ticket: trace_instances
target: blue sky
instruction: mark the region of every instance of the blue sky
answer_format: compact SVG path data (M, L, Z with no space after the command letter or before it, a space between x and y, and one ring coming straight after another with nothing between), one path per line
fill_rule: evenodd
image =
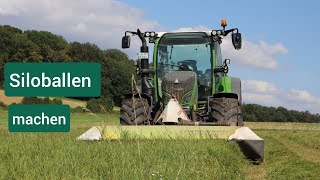
M23 29L47 30L64 36L69 41L91 42L96 44L103 49L112 48L120 48L121 37L125 30L133 30L140 28L144 30L167 31L186 29L197 30L220 28L220 19L227 19L229 28L238 27L243 36L243 50L237 51L231 48L230 37L226 38L222 47L225 58L231 58L230 75L240 77L243 81L243 98L246 103L257 103L269 106L283 106L289 109L306 110L320 113L320 82L317 78L320 74L319 68L320 62L318 57L320 37L318 34L320 14L318 10L320 2L310 0L306 3L301 1L277 1L273 0L265 1L211 1L207 0L197 1L172 1L164 0L160 1L128 0L117 1L113 0L38 0L12 0L8 1L0 0L0 24L8 24ZM138 43L134 42L135 47L126 52L132 57L138 49Z

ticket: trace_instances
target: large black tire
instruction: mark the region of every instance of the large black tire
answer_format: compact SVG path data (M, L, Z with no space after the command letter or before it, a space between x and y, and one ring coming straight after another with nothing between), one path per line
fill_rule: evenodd
M147 120L147 115L145 114L148 113L149 105L146 99L135 98L135 106L133 106L133 102L132 98L128 98L130 99L126 99L122 100L121 104L120 113L120 124L123 125L143 125ZM134 110L135 107L135 112ZM145 112L146 109L146 113Z
M218 98L212 98L214 99L210 102L211 112L211 116L213 120L217 122L221 125L239 126L243 126L243 121L242 116L241 107L238 101L239 100L235 98L231 98L222 97Z

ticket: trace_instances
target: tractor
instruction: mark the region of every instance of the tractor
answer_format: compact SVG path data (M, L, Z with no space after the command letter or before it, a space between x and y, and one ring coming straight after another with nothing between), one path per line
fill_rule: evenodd
M137 78L132 78L132 93L124 95L120 110L120 125L92 127L76 139L81 140L89 140L140 139L171 139L175 138L182 139L208 139L219 138L237 142L246 157L256 163L262 162L264 157L264 140L258 136L247 127L243 127L243 122L241 110L241 80L237 78L228 76L230 59L222 60L221 50L220 46L224 37L231 33L232 42L235 49L240 50L242 43L242 38L237 28L226 30L226 20L221 20L222 29L209 31L179 32L156 32L150 31L142 32L138 29L134 31L126 31L122 41L122 48L129 48L131 35L137 35L140 39L142 44L136 63L136 70ZM150 68L147 38L149 43L154 43L152 68Z
M241 35L237 28L226 30L226 21L222 19L221 23L222 29L209 31L179 32L156 32L152 31L142 32L138 29L135 31L126 31L125 35L122 39L122 48L130 48L130 35L137 35L140 39L142 44L136 65L136 73L140 78L134 86L134 91L130 94L125 94L121 104L120 115L120 125L194 125L217 126L243 126L243 122L241 110L241 82L239 78L227 76L231 59L223 60L220 46L226 36L231 33L231 37L234 48L237 50L241 49L242 41ZM154 44L152 68L149 67L149 55L147 43L147 38L149 42Z

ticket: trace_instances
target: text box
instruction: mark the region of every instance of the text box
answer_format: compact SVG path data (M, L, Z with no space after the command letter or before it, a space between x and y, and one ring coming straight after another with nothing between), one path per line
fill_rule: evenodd
M10 105L8 108L8 126L9 132L70 132L70 106L68 105L39 104L35 105L29 105L18 104L14 105Z
M5 96L56 96L79 97L97 97L101 95L101 67L100 63L6 63L4 69L5 73Z

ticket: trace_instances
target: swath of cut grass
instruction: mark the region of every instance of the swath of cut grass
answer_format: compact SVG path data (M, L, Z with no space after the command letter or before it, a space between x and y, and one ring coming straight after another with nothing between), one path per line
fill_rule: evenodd
M282 143L286 142L293 131L289 130L255 130L259 135L264 138L266 142L265 155L265 160L264 164L267 175L267 179L315 179L319 178L319 174L320 164L298 154L295 151L287 147L291 145L289 144L285 145ZM308 146L303 148L301 148L299 153L306 153L310 150ZM314 136L304 136L309 139L314 138ZM305 131L299 131L300 134L305 134ZM299 141L295 141L295 143L300 143Z

